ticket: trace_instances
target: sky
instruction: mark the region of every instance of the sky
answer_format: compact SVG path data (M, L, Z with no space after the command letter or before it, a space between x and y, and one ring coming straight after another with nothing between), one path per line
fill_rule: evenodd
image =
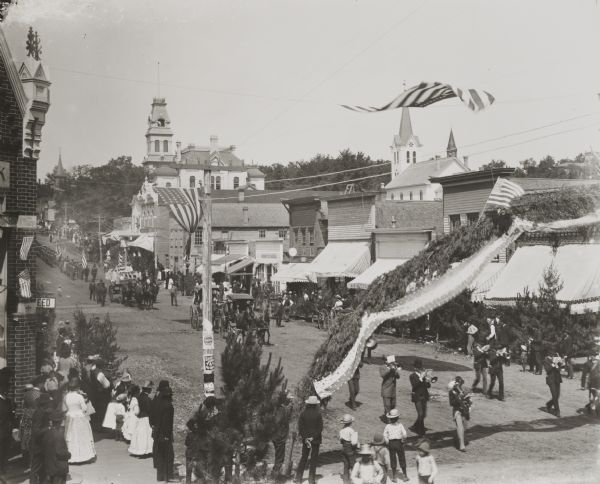
M375 159L391 159L390 146L399 126L401 110L365 114L343 109L340 104L383 106L407 87L423 81L443 81L461 87L483 89L493 94L498 101L488 109L474 114L455 98L411 112L414 133L421 139L426 157L444 153L451 127L454 131L459 157L468 155L472 169L495 158L513 165L526 158L571 157L592 147L600 151L600 7L595 0L506 0L499 2L473 0L21 0L10 11L4 26L15 59L24 59L27 28L32 25L42 38L42 58L51 78L51 105L44 130L38 173L40 179L55 166L60 148L66 169L83 164L100 165L119 155L131 155L139 165L146 151L145 134L152 98L160 93L166 99L176 141L207 145L211 135L218 135L221 145L236 145L236 154L248 163L267 164L309 159L318 153L334 155L344 149L361 151Z

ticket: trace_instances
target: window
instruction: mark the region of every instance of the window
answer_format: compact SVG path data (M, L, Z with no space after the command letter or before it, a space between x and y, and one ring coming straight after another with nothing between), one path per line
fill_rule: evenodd
M166 182L165 186L167 187L171 187L171 185L172 187L171 182Z
M259 238L265 238L266 236L266 230L264 229L260 229L259 232Z
M233 179L233 188L236 189L239 187L239 177L235 176Z
M450 227L450 231L453 231L459 229L461 225L460 217L459 213L454 215L450 215L449 218Z
M408 150L406 153L406 161L409 165L410 161L410 153Z
M214 190L215 188L215 177L213 176L211 176L211 189Z
M419 199L422 200L423 200L423 192L421 189L419 192Z
M168 141L166 140L164 141L163 142L163 150L164 152L168 152L169 151L168 148Z
M190 176L189 181L189 187L191 188L195 188L195 176Z
M476 224L479 219L479 213L477 212L473 212L471 213L467 213L467 224L470 225Z
M412 200L413 200L413 192L411 192L413 191L409 192L409 199Z
M308 234L308 242L311 246L315 244L314 229L311 227L307 229Z
M155 140L155 144L154 151L156 152L160 152L160 142L159 140Z
M283 239L287 238L287 230L283 229L280 229L278 233L278 237Z
M416 163L416 151L414 151L412 152L413 158L413 163Z
M401 192L400 195L400 200L402 201L404 197L403 192Z
M222 177L218 176L216 178L216 190L221 190L221 178Z
M215 241L214 244L213 248L213 252L216 254L226 254L226 245L224 241Z
M392 192L391 196L391 200L394 200L395 198L395 196Z
M194 244L197 245L202 245L203 239L203 235L202 230L197 230L194 234Z
M164 127L165 125L165 120L161 118L157 121L159 127Z

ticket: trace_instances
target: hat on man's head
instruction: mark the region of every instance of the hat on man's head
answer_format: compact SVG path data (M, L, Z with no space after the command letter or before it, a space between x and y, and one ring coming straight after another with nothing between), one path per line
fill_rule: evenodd
M124 371L122 376L120 380L122 382L127 383L132 381L132 379L131 375L128 371Z
M392 409L386 415L386 417L389 419L398 419L399 417L399 412L396 408Z
M384 439L383 434L379 433L375 433L377 434L374 434L373 439L371 443L371 445L384 445L385 443Z
M26 392L27 390L31 390L35 387L34 386L32 383L27 383L26 385L25 383L25 388Z
M161 380L158 385L157 390L157 391L161 392L167 388L170 388L170 384L168 380Z
M427 440L423 440L417 445L417 449L428 454L430 453L430 445L428 441Z
M423 362L421 358L415 358L413 365L415 369L422 369L423 367Z
M353 422L355 420L353 416L349 414L345 414L340 421L344 424L349 424Z
M372 456L372 452L371 448L369 444L362 444L360 450L358 453L360 456L365 455Z
M386 363L394 363L396 362L395 357L394 355L389 355L387 356L386 357Z
M151 389L153 386L154 385L152 381L150 380L145 380L144 384L142 385L142 389Z
M320 402L317 396L313 395L310 395L306 401L305 399L305 403L308 405L319 405Z

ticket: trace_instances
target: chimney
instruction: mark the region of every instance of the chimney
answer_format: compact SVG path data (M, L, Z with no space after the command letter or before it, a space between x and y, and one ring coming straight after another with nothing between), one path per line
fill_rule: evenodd
M467 156L463 156L463 163L466 168L469 169L469 157Z
M244 202L245 196L245 191L243 188L239 188L238 191L238 202L240 203ZM246 209L248 208L246 207L245 207Z
M211 153L219 151L218 150L218 136L214 135L211 135L210 138L210 151Z
M244 225L248 225L249 224L248 207L246 206L244 206L242 210L243 210L243 221Z

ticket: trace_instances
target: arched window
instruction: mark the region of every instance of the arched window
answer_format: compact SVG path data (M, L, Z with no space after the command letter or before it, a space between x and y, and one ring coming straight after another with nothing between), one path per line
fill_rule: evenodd
M168 182L164 185L167 187L171 187L171 182Z
M419 195L419 199L422 200L423 200L423 192L424 191L420 190Z
M416 151L413 151L413 163L416 163Z
M401 192L400 195L400 199L402 202L403 198L403 192Z
M233 179L233 188L236 189L239 187L239 177L235 176Z
M163 142L163 150L164 152L168 152L169 151L168 148L168 141L166 140L164 141Z
M409 195L410 200L413 200L413 192L411 191L410 190Z
M406 153L406 162L409 163L410 163L410 153L408 150Z
M189 180L189 184L190 188L195 188L195 176L190 176Z
M221 178L222 177L218 176L216 178L216 190L221 190Z
M161 118L157 121L159 127L164 127L165 125L165 120Z
M155 140L155 144L154 151L156 152L160 152L160 142L159 140Z

